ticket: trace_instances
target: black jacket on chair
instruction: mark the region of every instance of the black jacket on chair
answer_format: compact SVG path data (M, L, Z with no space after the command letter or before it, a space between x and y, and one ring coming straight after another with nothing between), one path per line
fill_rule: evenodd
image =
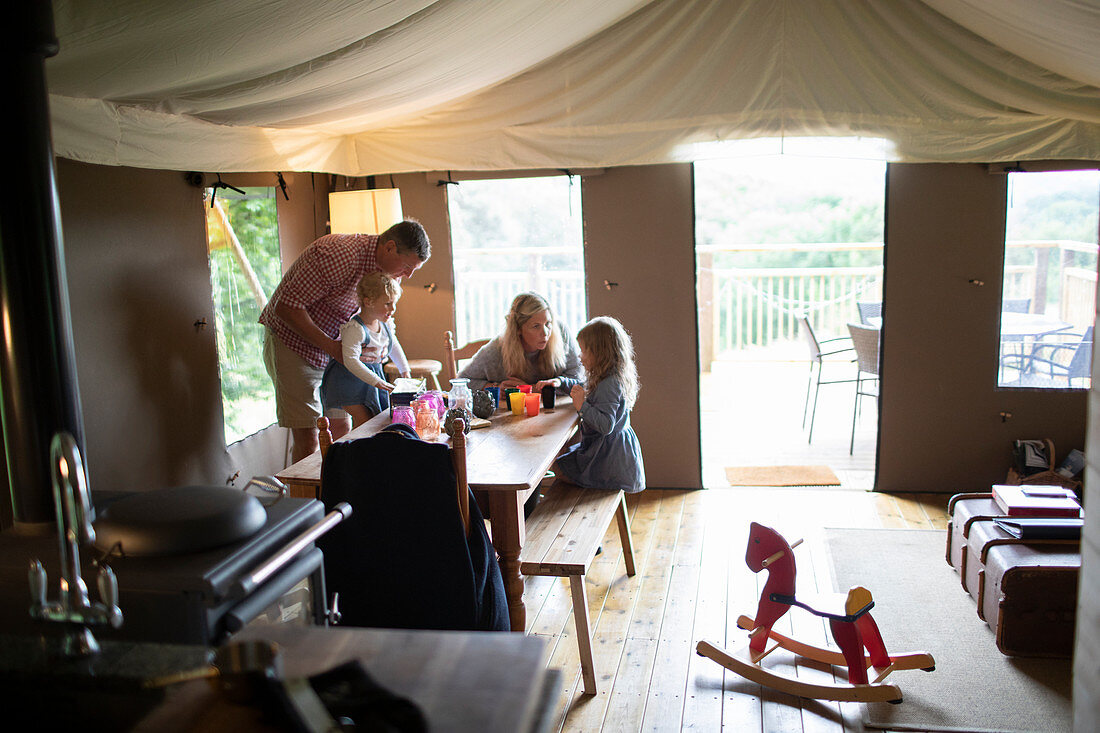
M386 431L371 437L331 445L323 461L321 498L327 509L344 500L352 506L354 514L316 542L324 554L326 591L339 593L340 625L448 630L511 630L501 573L481 515L471 496L469 538L464 535L456 497L456 481L450 451L446 446Z

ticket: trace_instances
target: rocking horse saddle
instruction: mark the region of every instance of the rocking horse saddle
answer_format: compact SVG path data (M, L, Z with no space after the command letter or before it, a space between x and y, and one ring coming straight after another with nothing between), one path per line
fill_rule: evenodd
M869 590L861 586L854 586L845 594L818 594L811 596L808 602L798 600L794 594L771 593L768 598L773 602L800 607L819 617L850 623L854 622L873 608L874 602Z

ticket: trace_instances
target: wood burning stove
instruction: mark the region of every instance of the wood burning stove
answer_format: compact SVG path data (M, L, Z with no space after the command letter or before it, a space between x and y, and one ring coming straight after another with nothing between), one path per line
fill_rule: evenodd
M326 519L321 501L286 497L266 508L267 520L253 535L229 545L191 553L144 557L110 557L110 562L118 581L118 603L125 619L120 629L96 628L98 639L217 645L247 625L272 623L325 624L329 614L325 597L322 554L310 538L299 544L281 566L256 583L253 576L309 530L322 533L339 521L340 517ZM59 576L56 537L27 537L9 532L0 534L0 627L7 633L53 633L52 624L34 621L27 610L31 602L27 579L28 558L41 558L51 579ZM93 548L82 548L82 566L89 567L103 557ZM116 496L97 501L102 506Z

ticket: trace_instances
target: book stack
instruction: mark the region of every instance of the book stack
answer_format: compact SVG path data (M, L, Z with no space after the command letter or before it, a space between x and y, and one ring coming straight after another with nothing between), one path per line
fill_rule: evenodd
M1081 514L1081 508L1074 491L1057 486L1029 485L992 485L993 499L1008 517L1056 517L1079 518Z

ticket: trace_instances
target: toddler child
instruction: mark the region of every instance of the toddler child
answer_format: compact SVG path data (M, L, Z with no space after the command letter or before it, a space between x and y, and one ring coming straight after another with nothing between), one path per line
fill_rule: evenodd
M588 322L577 334L581 362L586 372L586 384L573 386L570 393L574 406L580 414L580 441L568 447L556 462L561 475L577 485L588 488L621 489L631 494L645 489L645 474L640 446L629 419L639 388L631 338L621 324L612 317L597 317Z
M408 362L398 341L391 320L402 291L397 280L382 272L372 272L363 276L357 286L357 294L361 301L361 310L343 325L340 330L343 364L333 359L327 366L321 384L321 400L325 408L337 406L348 412L355 428L389 407L389 394L395 387L385 379L382 367L387 358L391 359L403 377L408 377L410 373Z

